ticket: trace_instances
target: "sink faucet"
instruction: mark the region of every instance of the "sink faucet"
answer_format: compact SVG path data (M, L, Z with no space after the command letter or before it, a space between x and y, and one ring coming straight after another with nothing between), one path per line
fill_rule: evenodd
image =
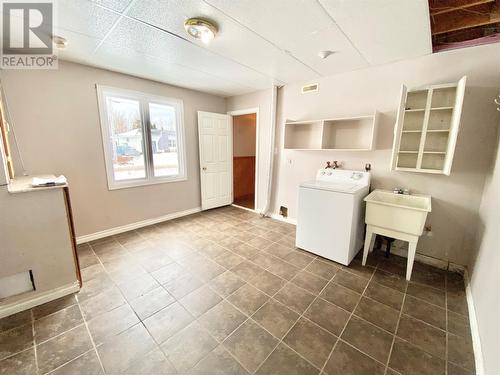
M396 188L393 188L393 193L396 194L408 195L410 194L409 189L402 188L398 187L394 187Z

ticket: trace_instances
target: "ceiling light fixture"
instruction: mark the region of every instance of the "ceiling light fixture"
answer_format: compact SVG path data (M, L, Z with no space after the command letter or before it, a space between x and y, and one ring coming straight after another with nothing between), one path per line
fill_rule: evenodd
M214 38L217 33L218 29L216 25L206 20L199 18L190 18L184 22L184 26L187 33L194 38L198 39L207 44Z
M55 47L58 49L64 49L68 46L68 42L66 38L60 36L54 35L52 39Z

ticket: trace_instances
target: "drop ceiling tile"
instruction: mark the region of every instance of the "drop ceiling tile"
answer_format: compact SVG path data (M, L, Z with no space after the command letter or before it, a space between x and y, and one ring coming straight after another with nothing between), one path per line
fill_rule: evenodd
M368 66L366 61L316 0L308 0L294 1L292 7L289 0L252 0L237 1L229 0L205 0L210 4L276 45L290 52L295 57L323 75L329 75ZM318 58L318 51L329 50L336 52L325 59Z
M132 5L127 14L132 17L188 39L183 26L184 21L191 17L201 17L211 19L219 25L219 32L217 36L209 45L205 45L201 42L192 41L198 45L219 55L283 82L290 82L318 77L318 73L297 60L292 56L209 4L201 0L174 0L170 1L152 0L143 0ZM260 11L268 12L267 8Z
M119 12L123 12L126 8L132 1L133 0L87 0L99 5L113 10Z
M85 0L60 0L55 3L55 16L54 23L56 28L63 29L97 38L102 38L111 28L118 19L119 15L113 12L100 7L93 3Z
M121 48L127 48L143 54L158 58L167 63L179 65L208 74L228 82L257 90L272 86L273 79L213 53L192 43L158 29L127 18L123 18L105 41L105 45L99 47L98 51L114 46Z
M246 87L200 71L165 61L155 57L149 56L131 49L105 43L92 58L92 64L112 70L122 72L140 77L178 86L206 92L221 96L229 96L252 91L252 88Z
M319 0L325 9L358 49L370 64L381 64L403 59L421 56L432 52L428 8L427 0L402 1L398 0L360 0L356 1L334 0Z

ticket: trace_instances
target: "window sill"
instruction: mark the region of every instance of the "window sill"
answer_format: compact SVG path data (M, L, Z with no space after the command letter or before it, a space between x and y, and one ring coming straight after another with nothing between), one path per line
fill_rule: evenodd
M127 181L124 181L120 183L113 183L112 185L108 183L108 191L123 189L153 185L161 184L178 182L187 181L187 176L176 176L178 177L166 178L160 178L152 180L139 180L135 181L131 180Z

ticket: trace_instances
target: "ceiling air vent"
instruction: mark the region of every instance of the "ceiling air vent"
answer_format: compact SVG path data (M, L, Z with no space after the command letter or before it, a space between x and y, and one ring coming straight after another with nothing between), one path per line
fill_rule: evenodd
M315 84L311 84L303 86L301 90L302 94L307 93L313 92L317 92L319 90L319 86L316 82Z

